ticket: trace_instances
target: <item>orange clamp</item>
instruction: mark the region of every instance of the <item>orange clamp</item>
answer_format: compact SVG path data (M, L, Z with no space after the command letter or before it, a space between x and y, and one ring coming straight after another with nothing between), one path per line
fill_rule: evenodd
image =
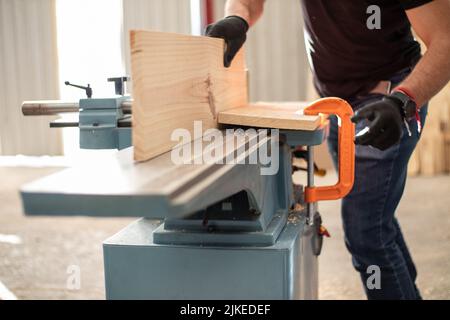
M352 122L353 111L350 105L344 100L337 98L325 98L317 101L312 104L305 109L304 114L307 115L332 114L336 115L340 118L341 122L338 134L338 141L339 147L338 152L339 180L337 184L333 186L319 187L307 187L305 191L305 199L306 203L312 203L324 200L334 200L343 198L351 191L354 182L355 158L355 146L354 142L355 134L355 126Z

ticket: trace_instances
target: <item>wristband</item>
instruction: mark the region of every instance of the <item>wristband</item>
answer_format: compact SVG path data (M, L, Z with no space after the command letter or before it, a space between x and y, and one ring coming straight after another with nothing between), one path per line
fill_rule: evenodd
M410 90L402 86L398 86L393 90L394 92L397 91L401 92L406 95L415 103L417 109L418 107L415 97L411 92Z
M402 93L408 96L414 103L416 107L416 112L415 116L417 124L417 130L420 135L422 129L422 125L421 120L419 113L419 107L417 104L415 97L410 90L402 86L398 86L400 87L396 87L393 91L397 91Z

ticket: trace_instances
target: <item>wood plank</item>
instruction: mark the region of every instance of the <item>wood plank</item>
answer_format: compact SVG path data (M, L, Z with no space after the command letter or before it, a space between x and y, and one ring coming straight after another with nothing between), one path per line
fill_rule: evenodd
M448 164L450 160L450 154L447 148L447 137L450 133L450 82L441 91L431 102L431 108L439 110L440 122L439 128L441 136L439 141L440 145L440 154L437 160L437 165L440 173L448 172Z
M444 132L444 138L445 144L444 148L445 156L445 171L446 173L450 173L450 132L446 132L445 134Z
M445 172L445 167L446 159L449 155L445 151L445 132L448 125L448 114L446 106L449 102L447 92L450 88L448 85L430 101L428 113L424 129L419 146L420 152L420 174L430 176L440 174Z
M420 148L416 148L409 161L408 166L408 171L407 171L409 176L417 176L420 172Z
M203 132L208 129L217 127L218 123L245 126L299 130L315 130L321 123L321 116L304 116L302 111L307 104L303 102L279 103L265 103L249 104L247 94L247 78L243 50L239 52L230 68L223 67L223 57L224 43L222 39L147 31L130 31L133 87L133 140L135 161L145 161L170 150L180 142L171 140L171 136L176 129L188 129L193 137L194 121L201 121Z
M439 151L438 146L438 141L441 136L432 131L428 131L422 138L423 138L420 148L420 171L422 175L429 176L433 176L440 173L437 169L435 160L438 155Z
M260 102L246 106L227 110L219 113L219 123L223 124L249 126L250 127L273 128L296 130L314 130L318 128L321 122L321 116L307 116L303 115L303 110L309 104L305 102L291 102L279 103L275 102L271 103L265 102Z
M247 91L247 82L243 51L238 54L230 68L223 68L223 61L224 41L220 39L159 32L143 31L131 31L130 35L131 45L131 64L133 84L133 141L135 153L134 158L138 161L145 161L169 150L179 142L171 140L171 135L175 129L181 128L188 129L192 135L194 121L202 121L203 130L216 127L218 112L248 104Z
M412 175L418 173L425 175L433 175L440 174L444 172L448 172L450 164L450 149L448 146L446 138L447 134L450 133L450 82L445 88L430 101L428 115L422 136L410 162L410 166L408 173ZM422 53L425 54L426 48L422 41L420 41L422 48Z

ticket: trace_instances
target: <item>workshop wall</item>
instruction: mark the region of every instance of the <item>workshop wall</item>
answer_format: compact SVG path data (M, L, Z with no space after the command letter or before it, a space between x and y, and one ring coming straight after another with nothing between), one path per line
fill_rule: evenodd
M54 0L41 0L37 1L21 0L0 0L0 155L7 155L23 154L28 155L58 155L62 153L62 145L61 132L57 130L50 130L48 122L55 118L45 117L38 117L26 118L21 115L21 104L25 100L58 99L58 76L56 38L55 5Z
M250 97L251 101L292 101L305 100L307 96L308 73L309 69L304 44L301 7L298 0L286 0L282 1L268 0L265 6L265 14L250 32L246 46L247 62L250 73L249 77ZM129 29L140 29L164 31L168 32L191 33L190 18L190 1L168 0L123 0L124 18L124 50L123 54L127 72L130 73ZM215 19L220 19L223 15L226 0L214 0Z
M250 100L255 101L292 101L305 100L307 95L307 74L309 70L304 43L301 6L299 0L267 0L264 15L250 31L246 45L247 63L250 74ZM224 12L225 0L214 0L216 19L223 18Z
M187 34L191 34L190 9L190 1L168 0L123 0L123 52L124 62L127 74L130 74L130 48L129 31L133 29L140 29L182 33ZM131 88L130 84L128 87Z
M422 135L418 145L413 154L409 163L408 174L412 176L418 175L431 176L450 173L450 82L429 102L428 114ZM426 46L416 34L416 38L421 44L423 55L426 51Z
M436 96L430 101L427 119L422 135L421 139L410 161L408 169L409 175L420 175L431 176L446 173L450 173L450 84L446 84L448 85Z

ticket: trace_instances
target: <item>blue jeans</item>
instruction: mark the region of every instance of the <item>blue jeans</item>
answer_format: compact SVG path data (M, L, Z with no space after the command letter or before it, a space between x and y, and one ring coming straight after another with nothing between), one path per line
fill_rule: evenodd
M356 146L355 181L352 191L342 201L342 215L346 246L351 254L354 267L360 274L368 299L421 299L420 293L415 284L417 272L396 217L395 212L403 193L407 176L407 168L408 162L420 138L417 128L417 122L413 120L409 123L412 135L410 138L405 127L400 143L384 151L367 146ZM334 115L330 119L331 125L328 140L329 150L337 168L338 128L337 119ZM349 101L354 110L383 97L375 94ZM368 281L374 285L374 273L370 266L379 266L381 289L366 286ZM427 105L421 108L420 115L423 126L427 113ZM362 130L367 124L359 122L355 132Z

